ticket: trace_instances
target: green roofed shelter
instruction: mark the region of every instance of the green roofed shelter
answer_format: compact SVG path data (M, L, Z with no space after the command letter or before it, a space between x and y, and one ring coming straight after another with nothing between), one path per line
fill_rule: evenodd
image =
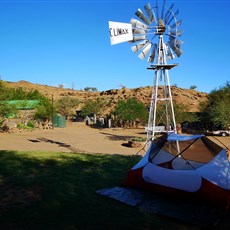
M38 100L10 100L8 101L3 101L1 102L6 103L10 105L14 105L17 109L22 110L31 110L36 108L36 106L41 102Z

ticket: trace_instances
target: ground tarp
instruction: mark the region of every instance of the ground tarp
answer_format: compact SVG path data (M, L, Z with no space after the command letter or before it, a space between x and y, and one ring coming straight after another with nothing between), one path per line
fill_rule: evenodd
M123 187L115 187L113 188L104 189L96 191L98 194L103 195L134 207L142 209L152 213L163 215L177 219L190 224L196 225L202 227L215 226L220 220L223 214L214 208L205 206L206 205L201 205L195 204L191 202L180 201L155 193L150 193L140 190Z

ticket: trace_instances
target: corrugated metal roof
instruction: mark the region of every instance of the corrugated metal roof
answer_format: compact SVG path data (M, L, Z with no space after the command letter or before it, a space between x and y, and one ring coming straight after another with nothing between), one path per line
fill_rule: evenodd
M12 100L8 101L3 101L6 103L10 105L12 105L16 106L17 109L22 109L20 110L27 109L32 109L36 108L36 107L39 103L41 101L37 100Z

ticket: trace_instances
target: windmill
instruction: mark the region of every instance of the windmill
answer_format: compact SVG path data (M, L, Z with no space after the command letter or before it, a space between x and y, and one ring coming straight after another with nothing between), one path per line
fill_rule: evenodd
M155 212L155 210L163 210L162 213L168 215L169 199L166 200L167 206L162 208L160 204L155 203L155 193L167 195L172 198L173 203L169 206L175 207L175 198L179 201L183 199L182 212L176 217L180 218L186 214L188 219L195 216L197 211L208 204L205 217L207 212L216 213L210 206L225 214L230 210L230 164L228 150L221 147L203 134L189 135L177 134L169 76L169 70L178 65L166 63L176 56L179 57L182 53L180 47L183 42L179 38L182 32L178 29L182 22L181 20L177 21L176 17L180 11L174 9L174 4L166 8L166 1L164 0L159 5L157 0L153 8L149 2L144 7L144 12L139 8L135 14L138 19L132 18L129 24L116 23L110 22L110 29L111 43L116 44L120 42L128 41L131 45L132 51L137 54L140 59L146 59L151 65L147 68L154 71L153 93L152 92L147 131L147 143L148 149L143 157L139 162L130 169L122 188L116 188L101 190L99 193L121 201L121 202L142 208L151 212ZM184 213L184 201L190 200L187 207L191 206L191 201L196 203L195 212L190 212L188 208ZM153 192L153 200L146 202L145 193L141 193L141 190L147 190ZM160 135L155 137L155 134L163 131L157 128L162 121L166 135ZM177 204L175 209L171 213L178 212ZM199 213L196 218L200 220L201 215ZM214 219L219 215L211 217L208 219Z
M124 27L122 27L122 23L117 24L116 29L110 21L110 29L111 43L116 44L120 42L127 41L132 45L131 50L138 55L141 60L147 59L150 65L147 69L154 71L153 89L150 103L148 125L146 128L147 134L147 142L154 139L155 135L160 132L177 132L172 97L169 75L169 70L178 65L176 64L169 64L166 62L175 58L175 56L179 57L182 53L181 47L182 41L177 38L181 36L182 31L178 27L182 24L182 20L177 20L177 15L179 14L179 10L174 10L174 3L169 7L166 6L166 0L162 0L160 4L156 1L154 7L149 3L144 6L144 11L138 9L135 14L137 18L131 18L130 24L124 23Z

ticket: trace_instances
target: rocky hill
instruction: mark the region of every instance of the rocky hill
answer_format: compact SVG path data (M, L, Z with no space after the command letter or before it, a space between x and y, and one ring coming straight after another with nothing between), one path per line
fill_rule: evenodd
M26 90L38 90L42 94L47 97L51 99L53 96L54 102L64 96L70 96L78 98L82 102L80 106L84 105L84 102L89 99L95 99L98 97L105 99L109 105L105 113L107 113L112 109L113 109L117 102L122 99L135 98L147 105L149 105L152 91L152 87L148 86L146 87L142 87L131 89L126 88L118 89L113 89L105 91L99 92L89 92L77 90L61 88L44 85L36 84L25 81L21 81L17 82L5 82L9 87L18 88L22 88ZM207 93L199 92L195 90L189 89L185 89L172 86L171 88L172 92L173 100L179 103L181 103L189 106L189 112L195 112L199 111L199 103L204 102L207 98ZM162 93L162 88L160 88L158 93Z

